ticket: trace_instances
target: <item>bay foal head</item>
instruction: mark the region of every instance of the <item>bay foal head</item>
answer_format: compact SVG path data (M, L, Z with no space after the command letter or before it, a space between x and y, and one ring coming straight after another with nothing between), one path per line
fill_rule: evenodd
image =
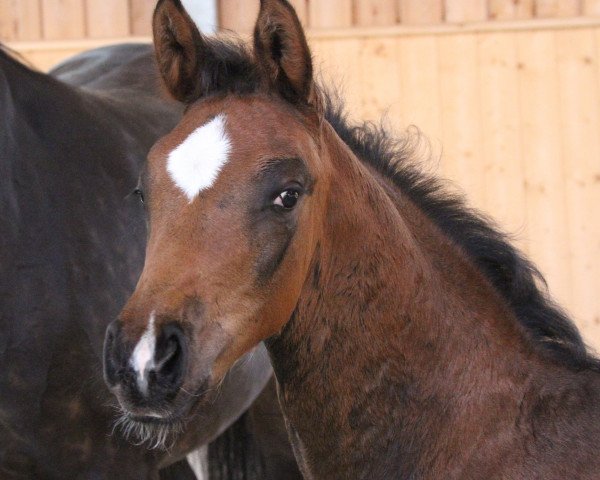
M181 123L153 147L141 180L140 194L147 208L150 230L144 269L136 289L116 322L108 329L105 347L105 377L129 415L142 421L163 421L183 416L193 400L211 390L239 358L263 340L280 331L291 315L307 275L323 219L323 211L328 193L328 165L321 144L322 126L318 93L313 81L310 53L300 24L292 7L283 0L263 0L254 33L254 57L236 46L203 37L178 0L161 0L154 14L154 32L157 58L166 87L173 96L189 106Z

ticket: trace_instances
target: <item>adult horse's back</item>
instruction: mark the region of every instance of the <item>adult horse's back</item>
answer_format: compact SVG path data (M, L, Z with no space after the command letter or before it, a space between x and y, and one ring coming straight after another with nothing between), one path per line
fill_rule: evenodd
M88 474L100 472L114 461L102 445L115 442L106 438L105 425L110 423L110 412L97 408L109 400L101 387L101 378L91 366L97 364L103 327L133 283L132 274L138 269L143 256L143 244L134 237L144 234L135 203L124 201L138 166L154 137L167 129L179 114L177 109L152 95L150 80L147 89L130 88L130 95L144 98L149 105L145 111L133 102L123 109L124 97L113 97L99 88L92 93L82 92L50 77L27 68L0 51L0 90L2 97L0 140L0 232L0 363L0 434L2 453L0 470L3 475L57 477L76 473L82 463L90 465ZM132 448L120 444L111 455L128 457ZM120 53L122 75L129 60L129 51ZM138 118L129 117L128 109L135 110ZM122 242L127 246L116 249L114 245Z
M102 380L102 344L106 325L114 318L134 286L143 262L146 235L142 204L130 193L135 186L140 165L153 142L175 125L181 114L179 106L161 97L149 45L129 45L102 49L79 56L56 69L51 77L25 67L2 50L0 55L0 478L155 478L159 467L183 455L193 447L213 439L250 404L271 374L262 351L238 370L224 385L219 401L205 408L171 450L172 456L130 444L118 433L111 434L116 404Z

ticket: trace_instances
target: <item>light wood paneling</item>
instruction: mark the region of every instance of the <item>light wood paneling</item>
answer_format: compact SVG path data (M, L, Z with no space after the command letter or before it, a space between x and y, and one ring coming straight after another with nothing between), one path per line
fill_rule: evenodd
M130 16L129 21L131 34L140 36L145 35L151 35L152 29L152 16L154 8L154 3L147 0L129 0Z
M91 39L67 41L20 42L10 43L9 46L14 49L24 57L26 61L42 71L47 71L62 61L72 56L87 50L113 44L118 44L126 42L133 42L150 43L150 38L146 37L121 37L123 38L103 39Z
M361 79L360 83L361 91L360 95L361 103L361 118L379 123L384 112L387 124L398 118L400 109L401 91L399 68L396 58L397 42L395 38L383 38L379 39L365 39L360 41L359 65L369 65L368 69L360 68ZM397 123L393 126L399 128L401 124Z
M504 20L527 19L534 17L534 0L489 0L488 11L488 16L489 20Z
M474 34L445 36L438 38L440 106L442 114L442 123L444 155L442 159L442 171L470 194L470 199L474 205L482 206L484 204L483 161L479 153L481 149L481 130L478 59L477 54L477 40Z
M431 160L424 163L424 168L443 173L467 193L470 204L492 216L514 239L517 246L527 252L546 277L551 295L572 314L590 344L600 348L600 298L597 293L600 277L600 223L591 212L600 201L600 94L600 74L596 55L600 48L600 30L596 28L559 30L528 32L499 32L398 37L395 43L367 38L360 41L320 37L314 41L318 66L327 70L333 64L337 75L353 79L362 71L361 85L352 80L345 95L355 118L376 118L378 114L389 113L387 124L400 131L410 124L419 125L434 147ZM388 67L385 81L367 77L382 75L389 56L395 50L397 67ZM437 147L444 147L440 163Z
M398 0L399 6L399 16L402 24L413 25L417 25L438 24L442 22L443 18L443 0Z
M592 19L600 15L600 0L329 0L325 1L307 0L290 0L304 27L321 30L363 28L387 28L399 25L407 26L442 25L492 25L498 21L531 21L531 28L537 28L535 24L547 25L548 20L581 16ZM151 19L156 0L0 0L0 40L6 41L33 40L65 40L87 38L116 38L129 35L142 36L151 34ZM217 0L219 24L223 28L246 35L252 32L258 10L259 0Z
M520 234L525 226L523 214L526 209L523 160L521 154L522 135L519 101L520 97L518 77L516 40L514 36L499 33L478 36L479 91L481 104L480 114L482 135L480 156L474 160L482 163L483 168L481 181L484 188L483 209L494 214L494 218L509 232L515 235L521 250L528 251L526 239Z
M564 170L561 155L562 147L561 126L555 39L554 31L547 32L517 33L519 80L522 145L521 154L525 172L527 237L531 245L530 253L545 274L553 293L565 305L571 305L571 283L569 263L568 222L565 200Z
M235 31L241 33L249 34L253 31L259 8L259 4L258 0L221 0L219 11L219 23L221 28Z
M0 0L0 40L36 40L40 39L42 35L41 10L41 5L39 0Z
M397 0L354 0L355 21L355 26L384 26L397 24L398 19L397 6Z
M582 14L588 16L600 16L600 0L583 0L582 10Z
M321 1L311 0L309 3L309 24L311 28L340 28L353 26L353 5L352 0L333 0Z
M314 55L315 67L317 71L317 76L330 91L338 91L343 94L347 108L355 119L362 117L362 109L364 104L361 98L362 92L362 65L357 61L357 57L360 53L363 43L360 39L348 38L334 41L327 40L311 42L311 47Z
M556 31L558 90L561 123L560 130L568 224L569 265L571 273L572 305L570 309L588 334L600 338L600 297L597 292L600 281L600 222L596 220L592 206L600 204L600 137L597 132L600 121L600 99L598 85L598 70L597 43L595 33L589 30L573 31Z
M442 152L441 146L443 137L441 111L440 86L438 44L437 38L428 36L417 36L398 39L398 49L396 55L400 77L401 94L400 98L399 127L398 131L408 126L414 125L423 133L425 141L429 141L431 149L431 158L439 159Z
M542 18L551 18L570 17L577 16L581 13L580 8L580 0L535 0L535 12L537 17Z
M129 6L127 2L122 0L103 0L101 3L96 0L86 0L86 15L87 35L91 38L106 38L123 37L128 35L130 31L129 18Z
M50 40L63 39L80 39L86 37L86 22L84 0L41 0L42 10L43 14L42 19L42 25L43 37Z
M487 18L487 0L445 0L445 18L447 22L470 22L485 21Z

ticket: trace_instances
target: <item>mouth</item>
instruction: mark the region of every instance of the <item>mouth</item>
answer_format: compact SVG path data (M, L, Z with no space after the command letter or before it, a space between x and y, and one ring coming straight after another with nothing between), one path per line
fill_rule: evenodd
M137 408L130 405L125 406L120 400L118 405L119 414L113 426L113 432L120 431L127 441L139 446L144 445L149 449L158 449L169 450L173 447L187 422L197 410L210 401L210 395L204 383L195 394L190 394L186 392L189 397L183 403L178 401L178 405L170 405L163 408Z
M121 432L125 439L138 446L144 445L149 449L155 449L170 450L174 445L179 435L183 432L184 421L184 415L176 415L170 414L162 416L155 414L139 415L135 415L129 412L123 411L117 419L113 427L113 433L117 430Z

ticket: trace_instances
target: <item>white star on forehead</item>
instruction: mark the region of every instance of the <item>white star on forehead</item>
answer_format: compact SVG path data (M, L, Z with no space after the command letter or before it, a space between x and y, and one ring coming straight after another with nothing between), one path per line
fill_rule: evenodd
M178 146L169 154L166 168L172 180L187 197L190 203L202 191L212 186L221 170L228 160L231 147L231 143L226 131L226 116L221 114L195 130Z

